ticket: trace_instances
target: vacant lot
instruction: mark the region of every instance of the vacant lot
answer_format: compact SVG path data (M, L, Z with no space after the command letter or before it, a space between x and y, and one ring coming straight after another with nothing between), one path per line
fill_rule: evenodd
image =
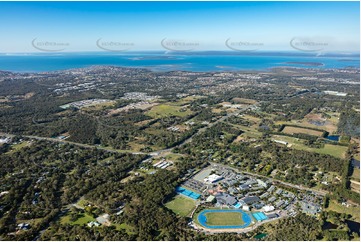
M175 213L181 216L188 216L192 211L195 208L196 204L195 200L191 199L192 198L187 198L181 195L177 195L177 196L173 198L174 199L164 205Z
M166 104L162 104L154 107L149 111L146 114L154 118L158 118L170 116L175 116L184 117L189 115L193 113L188 109L184 107L178 106L174 106Z
M238 212L231 213L229 212L218 212L214 213L208 213L206 214L207 222L208 225L216 226L217 225L244 225L244 222L242 218L242 214Z
M305 128L295 127L290 126L286 126L283 130L282 132L284 133L291 134L296 134L300 133L309 135L320 136L324 133L323 132L309 129Z

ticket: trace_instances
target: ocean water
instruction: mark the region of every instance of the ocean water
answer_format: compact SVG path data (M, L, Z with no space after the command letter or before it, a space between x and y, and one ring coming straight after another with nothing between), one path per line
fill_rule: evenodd
M358 55L348 56L320 56L301 54L248 54L242 55L222 54L209 53L211 54L191 54L177 53L173 54L161 53L143 53L125 54L103 53L61 53L53 54L18 54L14 55L6 54L0 54L0 70L23 72L40 72L61 70L87 67L95 65L107 65L129 67L142 67L157 71L170 71L174 70L195 71L226 71L249 70L265 70L276 67L322 68L339 68L352 67L359 68L360 64L360 59Z

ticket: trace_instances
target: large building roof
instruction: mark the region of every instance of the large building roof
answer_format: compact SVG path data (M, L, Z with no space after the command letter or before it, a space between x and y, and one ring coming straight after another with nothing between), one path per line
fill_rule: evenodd
M233 204L237 203L237 199L234 197L226 193L219 193L221 194L217 194L216 197L218 203L226 205L235 205Z
M245 203L249 205L254 203L260 201L259 197L255 196L249 196L251 197L246 197L242 199Z

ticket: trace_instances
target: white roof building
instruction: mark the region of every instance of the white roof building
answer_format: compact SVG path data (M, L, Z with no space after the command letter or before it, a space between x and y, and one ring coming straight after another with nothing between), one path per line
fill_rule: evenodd
M215 200L215 196L211 195L206 199L206 202L213 202Z
M267 205L262 208L265 212L270 212L275 210L275 208L276 207Z
M250 209L251 208L247 205L243 205L242 208L242 210L249 211Z
M0 138L0 143L9 143L11 139L8 137L4 137L6 138Z
M273 140L274 142L279 143L284 145L288 145L288 142L280 140Z
M213 174L209 176L204 179L204 182L207 183L213 183L218 181L222 179L223 179L223 177L215 174Z

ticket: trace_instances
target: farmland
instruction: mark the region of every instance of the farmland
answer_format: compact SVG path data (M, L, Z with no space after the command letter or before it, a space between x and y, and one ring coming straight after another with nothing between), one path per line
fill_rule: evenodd
M300 134L300 133L304 134L317 136L321 136L323 132L315 130L305 128L289 126L287 126L283 129L282 133L283 132L287 134Z
M304 144L304 140L298 138L285 136L278 135L274 135L273 138L277 140L280 140L288 142L292 148L300 150L303 150L311 152L315 152L321 154L326 154L331 155L338 158L344 158L345 154L347 150L347 146L343 146L330 144L324 144L324 147L320 148L316 148L310 147Z
M160 118L169 116L173 116L184 117L189 115L193 113L185 107L172 105L166 104L161 104L154 107L149 111L146 114L154 118Z

